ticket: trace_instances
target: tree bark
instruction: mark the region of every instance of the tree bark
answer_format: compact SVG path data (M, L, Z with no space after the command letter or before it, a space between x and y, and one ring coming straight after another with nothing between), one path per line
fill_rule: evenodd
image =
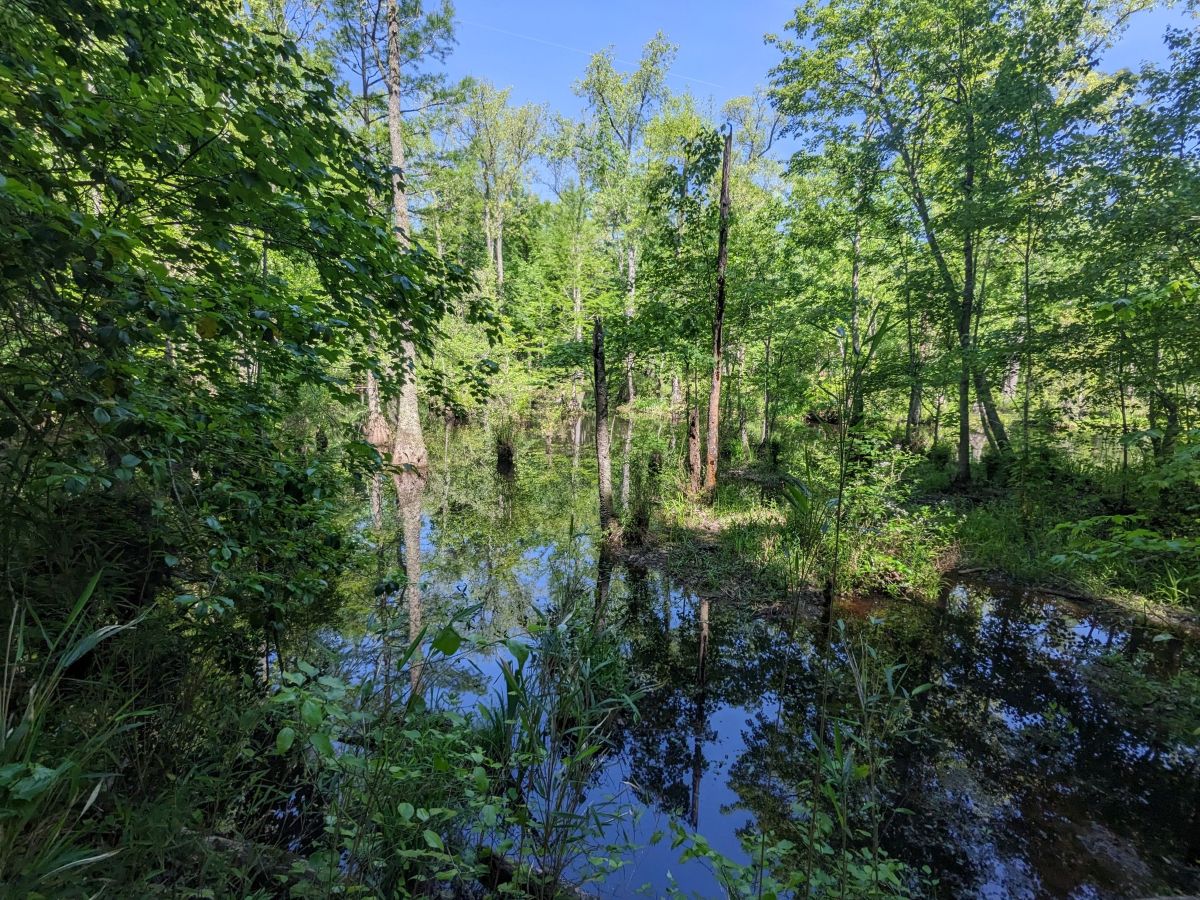
M763 416L759 447L760 454L765 451L770 441L771 407L771 336L769 333L765 339L764 364L764 397Z
M717 268L717 287L713 322L712 355L712 377L708 412L706 466L704 486L705 491L715 490L717 483L723 344L723 327L726 297L726 272L728 256L728 232L731 201L730 196L730 182L732 147L732 126L724 138L719 216L719 226Z
M990 387L980 366L977 364L973 366L973 377L976 395L982 410L985 421L996 447L999 452L1006 452L1010 445L1005 427L998 414L995 402Z
M597 458L600 526L604 540L609 542L615 535L611 458L611 442L608 420L608 394L604 353L604 330L601 320L597 315L593 325L593 363L595 411L595 438Z
M633 418L626 418L622 455L622 464L620 502L622 511L627 517L629 512L631 485L631 456L633 432Z
M402 174L405 162L402 127L399 14L397 0L387 0L387 57L388 129L392 168L391 177L394 226L398 243L404 248L408 248L410 223ZM392 464L424 473L428 468L428 456L419 417L418 397L415 380L415 348L411 340L404 340L401 346L400 370L403 379L396 402L396 417L392 449Z
M404 595L407 601L409 638L410 643L415 641L420 634L422 625L421 572L420 540L422 516L422 497L426 481L424 475L410 472L401 472L393 475L397 496L397 505L402 525L403 547L403 563L405 575ZM422 672L422 653L419 647L414 653L410 662L410 684L414 692L418 691Z
M688 459L689 494L694 497L700 493L701 483L700 421L700 410L698 406L689 406L687 447Z
M626 318L632 320L635 309L637 262L635 248L631 242L627 249L627 295L625 311ZM625 360L628 404L632 405L635 399L634 376L634 357L632 353L627 353Z

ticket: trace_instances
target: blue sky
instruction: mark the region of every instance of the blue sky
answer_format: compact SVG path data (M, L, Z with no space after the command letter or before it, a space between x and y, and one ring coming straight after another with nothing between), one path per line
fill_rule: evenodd
M635 65L642 45L661 29L679 48L670 83L674 92L689 89L700 99L712 98L717 105L767 83L767 73L777 60L776 49L763 44L763 34L782 31L796 4L785 0L562 0L456 0L458 45L445 66L453 79L468 75L486 78L500 87L512 87L514 102L542 102L558 113L577 114L582 106L572 90L591 54L612 44L623 69ZM1162 35L1167 25L1189 23L1188 14L1177 9L1139 13L1105 60L1105 68L1136 67L1143 59L1163 59Z

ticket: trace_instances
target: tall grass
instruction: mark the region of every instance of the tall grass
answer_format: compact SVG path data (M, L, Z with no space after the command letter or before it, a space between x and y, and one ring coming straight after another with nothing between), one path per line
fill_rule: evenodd
M0 684L0 812L0 882L11 897L58 891L75 882L81 870L116 854L118 850L101 848L88 839L93 830L87 819L116 765L116 737L137 725L138 715L129 699L113 710L76 703L67 716L64 693L84 694L107 678L103 670L89 673L92 684L78 683L72 674L99 645L137 624L137 620L93 628L88 627L88 605L102 575L94 575L60 624L44 622L22 604L15 605L8 625Z

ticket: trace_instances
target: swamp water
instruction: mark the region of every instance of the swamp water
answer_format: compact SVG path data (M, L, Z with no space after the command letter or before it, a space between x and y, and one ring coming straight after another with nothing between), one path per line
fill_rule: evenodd
M937 884L924 889L938 897L1135 897L1200 890L1200 736L1193 731L1200 709L1200 647L1185 638L1134 625L1106 610L974 583L949 583L937 605L885 599L839 603L833 613L852 631L867 629L882 658L905 662L904 685L932 685L913 700L903 734L880 749L889 759L880 842L890 856L932 871ZM794 632L778 597L701 598L659 573L616 564L610 571L603 616L616 635L618 657L640 696L637 716L620 716L575 808L594 815L592 853L625 861L586 889L599 897L662 896L672 885L687 896L724 896L712 866L672 848L673 821L737 863L753 862L739 835L796 833L792 803L806 795L824 669L844 648L830 647L825 624L799 616ZM485 433L467 430L445 441L420 501L421 601L415 614L436 627L467 606L479 609L460 629L489 641L526 635L532 622L559 619L573 597L595 597L597 569L594 461L565 437L523 438L512 477L496 475L494 445ZM507 648L494 642L487 651L460 653L450 662L432 660L423 676L430 703L470 710L497 703ZM337 638L349 660L367 668L375 655L371 642L350 632ZM619 497L623 476L620 458L613 461Z

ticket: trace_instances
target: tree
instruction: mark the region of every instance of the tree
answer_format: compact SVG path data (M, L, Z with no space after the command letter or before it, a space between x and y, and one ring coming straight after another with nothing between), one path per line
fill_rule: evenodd
M728 242L730 207L730 177L733 137L732 127L725 134L722 157L718 236L718 251L716 265L716 295L713 315L711 387L708 410L705 491L714 491L717 483L717 471L719 455L721 378L726 292L726 271L728 260Z
M675 54L675 47L660 33L645 46L637 70L623 75L615 69L612 49L593 56L584 77L576 86L576 91L587 101L591 115L588 164L590 181L598 193L602 217L614 234L619 268L624 270L626 289L625 318L632 319L636 308L638 260L639 254L636 203L639 193L635 184L642 141L647 124L667 96L666 73ZM634 400L634 357L630 354L625 359L626 391L629 402Z

